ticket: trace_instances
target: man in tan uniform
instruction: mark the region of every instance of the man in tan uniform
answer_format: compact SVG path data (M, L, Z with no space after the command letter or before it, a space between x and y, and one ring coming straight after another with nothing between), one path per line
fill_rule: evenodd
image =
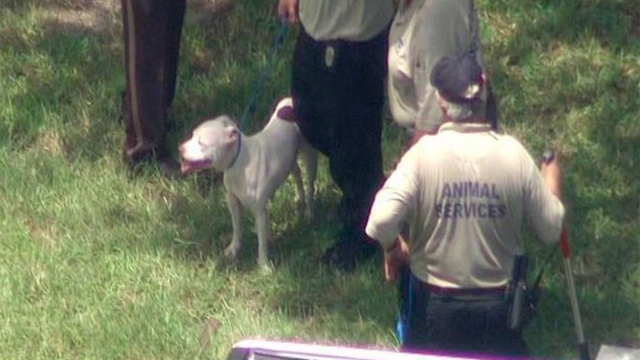
M557 159L546 165L540 171L523 146L512 137L495 133L481 115L474 109L485 90L484 75L474 56L467 54L454 58L446 57L436 64L431 75L431 83L437 90L444 121L436 135L424 137L406 153L375 199L366 228L367 235L380 242L385 251L385 267L387 278L393 279L400 263L407 259L411 274L408 328L403 347L516 355L526 354L527 349L520 331L508 330L507 322L506 286L510 279L515 256L524 254L524 246L521 230L524 219L541 242L548 244L558 241L563 222L564 208L560 201L561 173ZM406 248L398 245L397 235L401 232L408 235Z
M384 81L386 74L387 33L394 11L392 0L279 0L278 12L280 16L294 22L299 19L301 26L294 53L292 71L291 94L298 117L297 121L303 134L315 148L328 157L331 175L342 192L341 209L341 229L335 244L325 252L324 261L342 270L350 271L354 269L358 261L368 258L376 252L375 244L366 238L363 227L375 192L383 180L381 143L382 115L384 100Z
M457 56L468 50L474 50L478 60L482 65L482 57L479 33L479 21L473 0L401 0L390 30L388 58L389 73L388 86L389 108L395 122L407 130L412 137L412 143L423 135L436 133L443 119L436 98L435 90L429 82L429 76L434 65L444 56ZM487 101L478 105L486 107L486 117L493 129L497 130L497 113L495 97L489 86L486 91Z

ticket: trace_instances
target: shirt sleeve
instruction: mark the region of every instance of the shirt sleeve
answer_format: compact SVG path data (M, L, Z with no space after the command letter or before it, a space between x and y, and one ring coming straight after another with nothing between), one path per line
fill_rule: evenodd
M416 169L419 152L415 150L420 146L416 145L409 150L401 160L396 169L387 180L380 191L376 195L365 230L368 236L379 242L383 248L389 248L394 242L401 230L403 225L408 218L408 215L415 210L419 189Z
M529 180L525 182L524 211L528 224L539 241L548 244L558 242L563 224L565 212L564 206L558 198L552 194L545 184L542 175L531 157L526 153L526 175Z

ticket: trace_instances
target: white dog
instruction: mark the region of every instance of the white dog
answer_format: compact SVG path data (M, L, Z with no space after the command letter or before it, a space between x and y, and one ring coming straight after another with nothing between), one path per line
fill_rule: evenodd
M316 171L317 165L317 153L305 140L295 122L295 115L291 98L285 98L279 102L267 125L261 132L249 137L244 136L233 121L228 116L221 116L204 122L193 131L192 137L179 146L183 174L195 170L210 167L224 172L224 183L227 193L228 208L231 214L233 230L232 240L225 250L225 256L232 259L236 257L240 249L242 233L241 222L241 205L251 211L255 217L258 236L259 248L258 264L264 268L268 268L269 217L267 207L270 199L292 171L295 177L300 207L304 209L305 201L308 219L313 219L313 213ZM308 186L305 199L301 174L296 161L299 149L307 171Z

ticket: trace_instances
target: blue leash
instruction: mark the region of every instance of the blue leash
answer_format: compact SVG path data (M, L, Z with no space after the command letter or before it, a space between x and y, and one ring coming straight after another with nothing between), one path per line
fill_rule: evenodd
M252 116L256 109L259 96L262 91L267 76L272 67L277 53L283 45L288 28L286 21L282 21L282 23L276 37L266 66L263 70L255 86L253 95L249 104L245 110L239 124L239 128L244 129L247 121Z

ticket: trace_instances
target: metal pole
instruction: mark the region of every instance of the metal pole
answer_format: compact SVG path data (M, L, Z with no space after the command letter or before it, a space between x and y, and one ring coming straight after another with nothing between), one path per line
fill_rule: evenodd
M590 360L588 345L585 339L583 328L574 281L570 258L570 246L568 232L566 228L563 228L560 236L560 246L564 268L568 284L570 301L572 309L577 340L578 349L581 360ZM548 164L554 159L555 155L553 150L546 150L543 155L543 163Z
M563 229L561 233L560 246L563 258L564 268L567 279L569 290L569 294L574 321L578 348L581 360L590 360L588 345L585 339L577 297L571 264L570 257L570 247L567 229Z

